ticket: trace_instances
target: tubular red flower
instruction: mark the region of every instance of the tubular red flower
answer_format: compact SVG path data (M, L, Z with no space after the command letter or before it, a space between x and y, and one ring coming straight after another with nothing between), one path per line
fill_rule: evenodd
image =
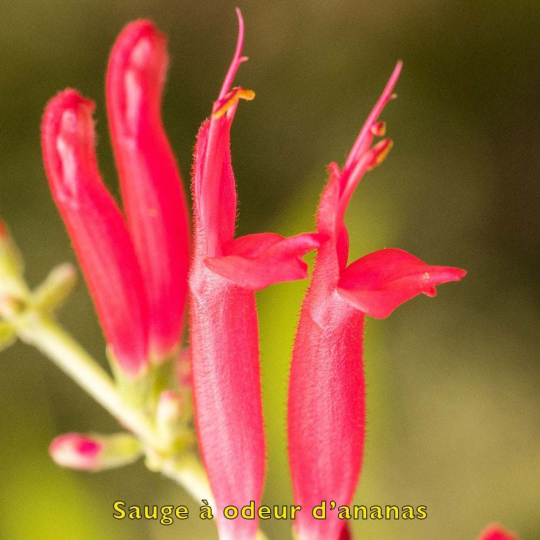
M187 277L189 265L189 217L179 171L161 120L161 101L167 66L166 39L151 22L142 20L131 23L122 31L112 50L107 75L107 105L112 141L119 174L128 227L134 242L147 293L150 319L150 350L153 360L160 361L172 355L179 344L187 294Z
M239 98L251 99L255 94L242 88L230 89L236 71L245 58L241 56L243 37L243 21L238 10L240 28L237 49L211 117L201 127L196 145L193 184L195 234L193 262L189 280L191 345L196 424L202 455L217 505L220 538L250 540L256 536L257 520L225 519L222 510L229 505L241 507L253 500L258 504L262 493L265 470L265 447L262 412L257 318L254 291L274 283L305 278L308 270L300 257L318 245L318 236L310 234L287 238L268 233L248 236L233 240L236 216L236 190L229 149L229 134Z
M134 248L120 211L102 182L98 170L94 146L93 103L72 90L66 90L55 97L47 105L42 124L42 144L45 167L53 196L64 221L86 278L108 343L121 371L130 378L136 378L144 373L148 363L148 317L145 291Z
M310 287L303 304L293 355L289 389L288 422L289 457L296 503L309 511L299 513L295 525L300 540L337 540L343 532L344 521L339 520L335 512L328 515L326 520L315 520L309 510L324 501L333 501L338 505L350 505L361 470L365 432L365 388L362 359L364 318L366 314L381 318L386 316L400 304L422 292L430 296L435 294L434 286L448 281L459 280L466 272L455 268L429 266L404 251L392 249L377 251L348 265L348 233L343 221L348 202L364 173L381 163L391 147L391 140L384 140L372 146L373 137L384 135L385 125L376 119L390 98L401 68L399 62L382 95L359 134L342 171L335 163L330 165L330 179L321 199L318 212L318 233L329 239L320 246Z
M479 540L518 540L517 536L508 532L501 527L497 525L492 525L485 529L480 535Z

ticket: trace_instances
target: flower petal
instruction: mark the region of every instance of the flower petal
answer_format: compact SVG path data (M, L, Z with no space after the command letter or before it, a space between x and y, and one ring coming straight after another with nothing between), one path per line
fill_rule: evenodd
M210 270L205 264L208 257L219 259L233 242L236 214L236 188L230 160L229 137L231 124L241 92L228 94L235 72L242 61L243 21L237 10L240 26L236 52L210 119L204 123L198 134L193 172L194 224L193 256L189 279L190 299L190 331L191 359L195 420L201 454L215 501L217 523L220 540L242 539L255 540L257 529L256 519L228 519L222 512L227 505L243 506L252 501L259 505L263 489L266 458L261 393L257 316L254 291L236 286L233 282Z
M307 233L287 238L273 233L263 233L244 236L233 241L226 247L226 256L205 259L206 266L214 272L230 280L241 287L252 290L260 290L276 283L299 280L307 277L307 263L300 258L313 249L318 247L321 242L321 235L313 233Z
M206 237L207 254L212 256L221 255L222 246L231 241L234 236L237 208L237 197L234 173L232 168L230 148L230 134L228 128L223 130L219 137L215 134L214 149L210 148L210 134L213 122L225 123L224 116L215 120L206 120L199 129L194 158L194 173L193 184L194 212L198 214L196 218L202 228L198 232ZM208 152L221 152L221 160L215 159L208 162Z
M346 523L341 532L340 539L338 540L352 540L352 535L350 529L350 527L348 523Z
M199 213L207 244L207 255L211 257L221 257L224 244L232 240L234 236L237 208L236 186L231 164L230 147L230 130L240 98L253 100L254 92L240 88L230 90L236 72L241 63L248 59L241 55L244 37L244 25L241 13L237 8L239 28L236 50L217 100L214 104L211 118L203 124L198 135L195 156L195 176L194 189L195 211Z
M431 296L436 295L434 286L451 281L458 281L467 273L463 270L454 267L430 266L407 252L397 249L384 249L370 254L357 260L346 268L342 275L338 284L338 293L352 305L363 312L375 318L385 318L395 309L406 301L421 293Z

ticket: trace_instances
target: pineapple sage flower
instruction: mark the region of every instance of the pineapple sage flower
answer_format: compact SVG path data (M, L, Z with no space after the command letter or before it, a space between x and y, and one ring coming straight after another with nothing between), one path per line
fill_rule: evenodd
M294 524L299 540L337 540L343 531L344 521L338 520L337 511L328 512L326 520L314 519L310 510L323 501L334 501L337 506L350 504L358 481L362 463L365 428L365 390L362 360L362 340L365 314L377 318L385 318L402 303L421 293L434 297L436 285L457 280L465 275L465 271L449 267L429 266L407 252L396 249L378 250L348 265L348 233L343 221L346 207L357 185L365 173L381 163L390 149L392 141L385 139L372 146L374 136L384 136L385 124L376 120L390 98L402 66L398 63L381 97L365 123L341 171L335 162L329 166L330 178L319 205L317 223L318 232L328 238L319 248L311 284L303 304L293 353L288 402L288 432L289 452L295 502L303 507Z
M304 234L289 238L269 233L254 234L234 239L235 224L237 209L235 183L231 163L229 144L230 131L239 100L253 98L253 92L240 87L230 88L238 67L246 58L241 56L244 32L241 14L238 10L239 34L236 51L210 118L200 128L196 145L193 181L194 215L194 255L189 279L190 295L190 321L195 417L201 451L216 502L219 534L222 540L250 540L256 536L257 520L225 519L223 509L231 504L237 507L260 501L265 473L265 455L260 378L258 328L254 292L275 283L306 278L308 266L300 257L320 244L316 234Z
M118 38L111 54L107 77L107 107L113 145L127 221L101 180L95 156L94 125L92 118L94 104L71 89L61 92L47 104L43 120L42 139L44 162L52 193L64 221L88 283L107 342L117 375L130 381L139 380L153 364L159 365L172 358L178 350L186 299L189 258L189 217L179 172L161 122L161 99L167 65L166 40L149 21L137 21L127 26Z

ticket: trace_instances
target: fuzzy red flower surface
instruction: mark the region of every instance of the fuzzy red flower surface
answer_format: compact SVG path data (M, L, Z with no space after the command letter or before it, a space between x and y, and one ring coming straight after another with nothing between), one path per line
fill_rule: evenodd
M48 104L43 118L42 139L44 162L52 193L68 231L88 284L105 336L120 370L130 378L137 378L148 368L148 314L145 288L133 244L119 209L103 183L98 170L94 145L95 134L92 116L94 104L73 90L66 90L55 97Z
M301 279L307 277L307 265L300 257L320 244L317 234L305 234L290 238L268 233L256 234L234 239L237 206L235 181L231 165L229 145L230 128L240 99L252 99L254 93L239 87L231 89L232 82L239 65L246 59L241 56L244 31L242 18L238 10L240 29L236 52L209 120L204 123L199 132L196 146L193 185L195 234L193 259L189 282L191 346L196 423L201 451L218 509L217 518L221 540L250 540L256 536L257 520L225 519L222 510L229 505L241 507L253 500L258 504L262 493L265 471L265 448L261 397L258 330L254 291L279 282Z
M120 177L123 200L127 215L127 222L101 180L95 154L95 136L92 115L95 105L72 89L61 92L48 103L43 120L42 141L44 162L52 193L66 226L90 289L100 321L119 373L133 379L145 374L151 360L158 363L176 354L179 347L187 294L187 276L189 264L189 216L178 169L161 122L161 101L167 63L166 40L149 21L135 21L123 30L112 51L107 78L107 105L114 151Z
M323 501L333 501L338 505L350 505L359 477L362 463L365 431L365 388L362 358L363 327L365 315L381 318L388 316L400 304L421 293L434 297L436 285L462 278L466 273L458 268L430 266L406 252L395 249L384 249L368 255L348 265L348 233L343 221L348 202L364 173L381 163L393 144L387 138L372 146L374 137L384 135L386 125L376 120L390 98L401 68L399 62L383 93L362 129L342 170L335 163L330 166L330 178L319 205L317 220L318 232L328 239L319 249L312 281L304 302L293 353L288 400L288 434L290 462L295 502L303 507L294 525L300 540L331 540L340 538L345 522L338 519L336 512L330 513L325 521L312 518L311 509Z
M128 228L132 237L146 287L150 318L149 343L152 360L159 362L171 356L179 345L187 295L187 278L189 266L189 216L179 171L161 121L161 105L167 65L166 39L150 21L141 20L129 24L120 34L111 53L107 75L107 107L112 141L117 165Z

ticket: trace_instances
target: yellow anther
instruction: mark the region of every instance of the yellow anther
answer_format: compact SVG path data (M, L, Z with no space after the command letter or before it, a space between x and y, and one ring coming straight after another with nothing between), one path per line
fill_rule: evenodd
M253 100L255 96L255 91L239 87L234 89L225 96L224 100L220 107L212 114L212 118L219 118L226 114L228 110L236 104L240 99L244 99L249 101Z
M382 121L381 121L374 123L372 127L371 126L371 131L373 135L379 137L383 137L386 133L386 123Z
M383 162L387 156L391 149L393 145L393 141L389 139L382 141L371 150L375 152L374 159L370 165L366 170L372 170Z

